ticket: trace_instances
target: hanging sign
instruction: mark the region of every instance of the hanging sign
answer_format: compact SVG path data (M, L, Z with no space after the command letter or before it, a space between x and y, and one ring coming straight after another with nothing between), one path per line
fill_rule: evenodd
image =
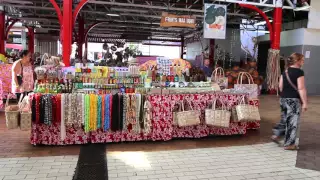
M205 4L204 9L205 9L204 13L204 38L213 39L225 39L226 35L226 30L227 18L226 14L227 10L227 8L225 5L211 4Z
M195 28L196 26L196 18L195 16L179 15L180 16L166 13L168 12L163 12L160 24L161 27L186 27Z

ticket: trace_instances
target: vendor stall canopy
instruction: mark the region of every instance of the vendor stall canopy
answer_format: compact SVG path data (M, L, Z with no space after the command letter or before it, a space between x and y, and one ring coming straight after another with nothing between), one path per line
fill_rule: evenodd
M182 37L187 38L192 36L197 32L201 32L203 19L203 3L210 3L223 4L227 5L228 27L237 28L244 22L243 19L247 19L247 25L253 25L263 20L258 14L247 9L242 8L236 3L247 3L255 5L262 9L267 15L272 18L274 4L276 0L183 0L89 0L84 5L78 14L76 24L73 25L75 35L78 30L77 24L80 16L84 18L86 29L95 25L90 31L88 35L88 42L95 42L132 41L152 40L180 42ZM44 31L59 36L60 30L60 26L56 12L50 0L0 0L0 6L4 6L8 17L18 19L27 25L32 25L38 28L35 33ZM176 15L191 15L196 17L196 28L176 27L160 27L160 21L162 12L166 12ZM298 0L296 5L293 5L294 0L284 0L284 15L283 23L296 20L307 19L308 13L304 8L297 11L292 10L295 8L304 7L306 2L310 4L310 0ZM85 0L73 0L73 5L74 9ZM54 0L60 8L63 6L63 0Z

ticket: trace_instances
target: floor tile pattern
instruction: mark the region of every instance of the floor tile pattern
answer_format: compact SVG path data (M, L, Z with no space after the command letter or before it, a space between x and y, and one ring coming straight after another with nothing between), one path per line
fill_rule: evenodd
M313 107L313 109L310 109L308 113L303 116L301 120L300 137L300 148L298 152L297 159L297 167L309 169L316 170L320 171L320 120L319 122L320 112L318 107L317 109Z
M256 180L281 180L290 179L313 180L320 180L320 172L316 171L301 169L295 167L297 151L285 151L273 143L265 143L267 144L212 148L206 148L187 150L159 151L160 152L144 152L140 151L130 152L112 152L107 154L109 180L137 180L141 179L156 180L189 180L193 179L200 180L243 180L247 179ZM0 180L71 180L78 160L78 156L52 156L48 157L12 158L0 158Z
M320 172L311 170L300 169L295 167L297 152L293 151L285 151L273 143L265 143L265 144L241 146L210 148L206 148L187 150L159 151L160 152L144 152L140 151L130 152L112 152L107 154L109 180L174 180L244 180L248 179L255 180L284 180L288 179L313 180L320 180ZM75 169L78 158L77 156L52 156L48 157L12 158L0 158L0 180L71 180Z
M273 143L265 143L267 144L213 148L207 148L187 150L166 151L154 152L114 152L108 154L108 158L109 180L138 180L142 179L155 180L189 180L193 179L202 180L243 180L247 179L256 180L283 180L287 179L320 180L320 172L316 171L295 168L297 151L285 151L277 145Z

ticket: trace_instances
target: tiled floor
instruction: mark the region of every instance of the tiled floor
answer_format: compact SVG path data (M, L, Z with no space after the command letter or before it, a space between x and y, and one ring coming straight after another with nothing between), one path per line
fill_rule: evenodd
M302 119L301 127L300 132L300 148L298 152L297 161L297 167L311 169L320 171L320 120L319 122L320 113L319 108L320 104L317 104L315 108L310 109L308 113Z
M137 180L141 179L156 180L189 180L193 179L202 180L239 180L243 179L260 180L279 180L290 179L313 180L320 180L320 172L316 171L306 170L295 167L296 152L292 151L285 151L273 143L265 143L265 144L241 146L210 148L206 148L187 150L179 150L152 152L144 152L140 151L130 152L113 152L107 154L109 180ZM18 180L32 180L36 179L45 180L71 180L76 166L77 156L53 156L49 157L13 158L4 158L0 159L0 180L7 180L11 179Z

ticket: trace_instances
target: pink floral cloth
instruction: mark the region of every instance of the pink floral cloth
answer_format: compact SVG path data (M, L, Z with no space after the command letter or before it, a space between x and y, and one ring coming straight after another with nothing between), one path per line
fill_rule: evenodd
M97 143L122 142L127 141L141 141L150 140L155 141L159 140L166 141L175 138L198 138L210 135L228 135L245 134L248 129L260 129L260 121L246 122L232 122L229 128L225 128L208 126L204 124L204 110L207 106L207 102L211 102L213 98L219 98L230 107L235 106L239 98L244 95L230 94L175 94L173 95L149 95L147 98L151 104L152 108L152 130L150 134L137 133L129 130L114 132L109 131L105 132L100 129L95 132L87 133L84 132L83 128L76 128L72 126L67 127L67 134L65 140L61 141L60 134L60 124L54 124L50 126L42 124L33 124L31 136L31 144L60 145L76 144ZM196 126L178 127L173 125L172 113L175 104L181 102L184 98L192 102L192 106L197 109L201 110L202 113L201 118L202 123ZM250 104L259 106L259 99L254 100L250 100Z
M33 69L31 65L27 66L23 66L23 82L20 88L16 88L16 84L14 80L14 77L13 68L15 68L15 66L20 66L20 61L17 61L13 64L12 69L12 93L16 93L27 92L33 91L34 87Z
M16 97L14 96L8 96L10 93L11 95L12 87L11 83L12 79L12 72L11 74L12 68L12 64L0 64L0 79L2 82L2 88L3 92L2 97L5 98L9 97L14 98Z

